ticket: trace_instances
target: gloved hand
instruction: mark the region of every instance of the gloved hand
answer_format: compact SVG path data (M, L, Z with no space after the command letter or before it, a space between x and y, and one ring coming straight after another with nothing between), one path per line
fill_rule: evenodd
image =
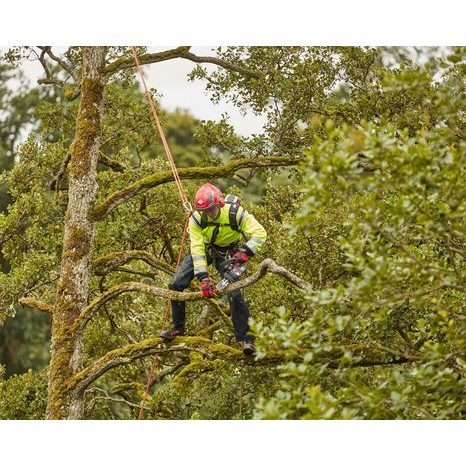
M203 297L206 298L210 298L214 296L215 292L214 284L213 280L210 277L206 276L208 277L204 278L200 281L200 285Z
M236 263L240 264L244 263L249 259L249 255L245 249L246 248L240 248L233 254L232 258Z

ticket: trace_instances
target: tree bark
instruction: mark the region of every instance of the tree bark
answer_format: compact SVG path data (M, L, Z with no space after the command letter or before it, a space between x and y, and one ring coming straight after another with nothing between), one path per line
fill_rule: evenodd
M84 47L83 52L83 66L81 88L81 100L76 123L76 131L71 153L69 183L69 198L66 216L61 268L55 307L53 312L50 373L46 419L77 419L81 417L83 409L82 398L75 399L69 387L69 381L82 367L82 332L71 332L73 323L87 304L92 247L94 238L95 224L92 215L97 189L96 170L100 144L104 98L104 81L99 71L105 65L105 47Z

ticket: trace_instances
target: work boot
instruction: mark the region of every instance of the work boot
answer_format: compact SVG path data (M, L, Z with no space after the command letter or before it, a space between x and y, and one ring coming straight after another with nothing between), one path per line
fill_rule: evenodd
M167 340L172 340L177 337L180 336L184 336L185 334L185 330L183 326L176 326L178 327L174 327L171 329L160 332L159 336Z
M243 353L246 355L254 355L256 351L254 340L248 340L243 342Z

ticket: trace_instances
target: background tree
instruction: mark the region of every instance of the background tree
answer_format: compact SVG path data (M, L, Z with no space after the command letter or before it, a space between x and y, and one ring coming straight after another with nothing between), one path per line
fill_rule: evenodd
M38 105L44 105L58 98L53 89L32 88L21 70L0 62L0 100L2 109L0 119L0 173L11 169L14 165L18 146L28 132L35 132L40 123L36 113ZM14 319L9 320L5 327L0 328L0 362L6 365L6 375L25 371L29 368L44 367L48 361L48 344L50 336L49 328L50 324L48 317L37 312L32 315L19 312ZM0 211L5 212L11 200L6 184L0 183ZM10 270L10 264L4 257L0 248L0 262L2 271L6 273ZM16 306L17 310L21 310L21 306Z

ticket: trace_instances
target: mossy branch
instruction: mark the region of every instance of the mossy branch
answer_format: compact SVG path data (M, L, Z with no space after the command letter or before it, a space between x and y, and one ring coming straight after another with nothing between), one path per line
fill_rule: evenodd
M105 154L101 151L99 153L99 157L98 162L107 167L110 168L115 171L119 172L123 172L125 171L127 167L123 164L118 161L111 158Z
M208 339L197 336L176 337L170 343L160 338L151 338L110 351L70 379L70 389L81 395L91 383L114 367L130 363L138 359L157 354L164 354L176 352L197 352L201 354L209 361L221 360L236 363L252 365L276 365L290 360L289 355L284 351L270 351L258 358L247 357L239 349L220 343L215 343ZM394 364L412 363L420 359L417 356L407 355L395 357L392 355L364 345L359 345L361 355L367 352L367 357L362 356L347 366L356 367L363 367ZM343 349L337 349L323 356L317 356L315 363L322 363L331 369L336 369L342 366L340 360L343 354ZM297 362L301 362L307 350L303 348L297 350L296 354L292 359Z
M181 46L174 49L171 49L160 52L143 54L138 56L139 63L141 65L160 62L180 57L184 53L188 52L190 47L188 46ZM116 73L123 70L135 67L135 63L133 57L129 53L127 57L121 58L105 66L101 73L108 75Z
M41 78L37 80L37 83L41 85L52 85L62 87L65 85L64 81L62 80L51 78Z
M42 301L33 298L25 297L24 297L19 299L19 303L24 306L27 307L39 310L52 316L54 308L54 305L48 304Z
M127 251L122 251L111 253L94 260L92 265L94 272L98 275L102 275L106 273L110 270L125 264L133 260L141 260L155 269L160 270L170 275L174 273L175 269L164 261L159 259L155 255L143 250L125 250Z
M244 168L289 166L298 164L303 158L290 157L272 156L252 159L250 158L243 158L233 161L226 165L220 166L201 167L179 168L178 172L181 179L207 179L227 177ZM120 204L129 199L147 190L174 180L171 170L167 170L141 179L135 182L123 189L112 194L94 208L94 216L95 220L100 220Z
M232 63L217 57L203 56L198 56L190 52L190 46L181 46L176 48L156 53L148 53L138 56L138 60L141 65L155 63L177 58L181 58L189 60L196 63L209 63L214 64L230 71L236 72L251 77L258 77L263 76L261 72L251 70L243 66ZM134 60L130 55L129 57L121 58L107 65L103 70L103 74L112 74L135 66Z
M213 333L214 332L222 327L222 320L218 320L212 324L200 329L195 333L198 335L207 338L212 339Z
M209 359L223 359L233 361L255 362L251 358L245 357L241 350L219 343L214 343L210 340L202 337L187 337L177 337L172 342L167 342L161 338L150 338L134 344L130 344L115 350L111 351L75 375L69 382L70 388L77 393L81 393L94 381L112 368L122 365L130 363L138 359L152 355L177 352L199 352Z
M209 360L201 359L190 363L181 370L173 380L173 386L177 388L181 388L185 384L189 383L193 376L198 376L202 374L220 369L228 363L219 359Z

